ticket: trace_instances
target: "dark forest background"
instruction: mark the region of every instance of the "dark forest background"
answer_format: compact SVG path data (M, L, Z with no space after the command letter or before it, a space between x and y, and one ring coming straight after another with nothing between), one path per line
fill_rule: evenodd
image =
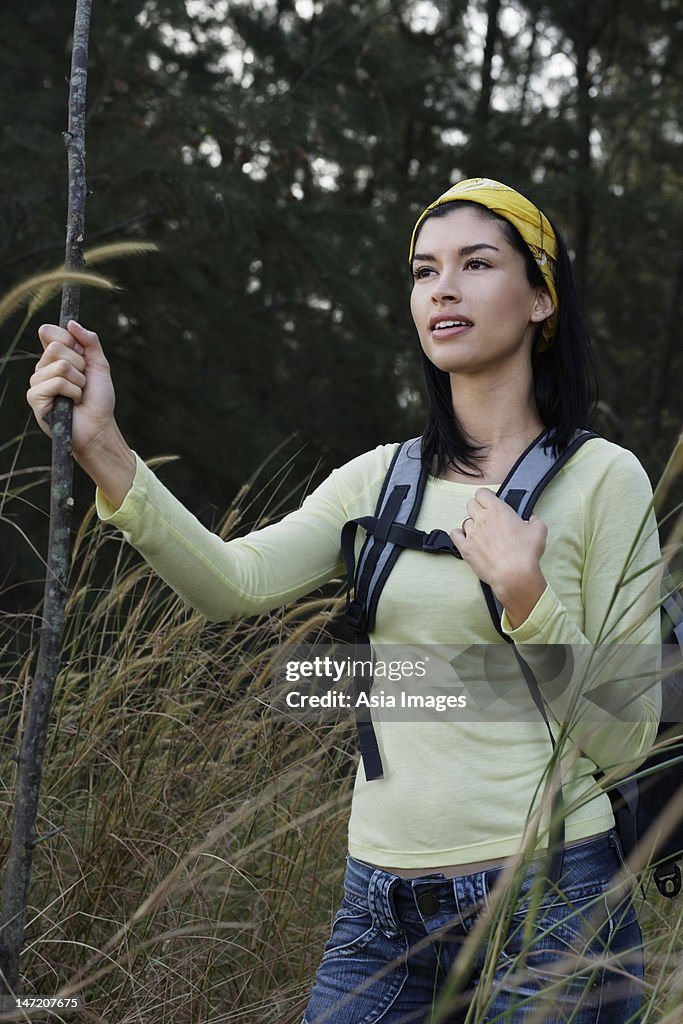
M683 198L680 178L683 19L677 0L555 0L551 3L492 0L251 0L94 0L88 120L88 240L153 239L161 252L106 267L123 287L117 294L83 293L81 321L101 334L114 370L120 423L129 441L143 456L179 455L163 469L164 480L207 522L216 522L236 492L278 447L261 479L286 466L272 510L295 506L302 490L339 463L372 446L420 432L424 408L414 332L408 311L407 239L418 211L458 178L480 175L498 178L526 192L545 208L568 238L603 373L595 427L637 453L656 481L680 430ZM66 169L63 142L73 9L70 3L14 1L0 5L0 294L31 273L58 265L63 255ZM18 467L29 484L49 458L49 444L28 421L24 396L38 344L34 328L59 316L57 300L32 321L0 376L0 476ZM41 483L0 520L2 604L10 608L37 600L46 522L47 488ZM92 488L79 477L78 501L81 514L92 498ZM0 353L6 352L20 320L2 327Z

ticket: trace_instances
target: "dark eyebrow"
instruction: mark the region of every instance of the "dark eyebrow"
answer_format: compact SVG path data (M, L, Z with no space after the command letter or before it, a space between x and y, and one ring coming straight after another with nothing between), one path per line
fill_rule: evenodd
M470 245L464 246L458 251L461 256L466 256L482 249L490 249L498 252L501 251L497 247L487 243L475 243ZM416 260L430 262L435 262L435 258L432 254L415 253L412 260Z
M481 249L491 249L498 252L500 251L498 247L485 243L477 243L462 247L459 251L462 256L469 255L474 252Z

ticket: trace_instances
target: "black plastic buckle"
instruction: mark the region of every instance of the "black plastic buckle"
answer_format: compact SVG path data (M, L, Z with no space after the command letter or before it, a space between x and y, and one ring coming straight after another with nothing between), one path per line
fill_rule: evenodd
M461 556L450 537L443 529L433 529L424 539L422 546L422 550L432 553L444 552L453 554L460 558Z
M668 898L674 898L681 892L682 884L682 878L680 869L677 863L661 865L655 869L654 876L654 880L661 895Z
M367 617L365 609L361 602L355 598L347 603L346 614L346 620L348 625L357 633L367 633Z

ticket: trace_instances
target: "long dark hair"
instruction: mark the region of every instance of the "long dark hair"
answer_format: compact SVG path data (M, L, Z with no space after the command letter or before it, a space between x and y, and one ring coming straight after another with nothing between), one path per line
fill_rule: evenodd
M592 343L578 303L573 271L565 242L553 224L558 246L558 257L555 274L559 305L556 333L549 347L540 352L532 351L532 367L535 399L540 419L549 431L549 442L558 453L567 446L575 430L585 426L596 395L597 379ZM429 403L429 413L422 439L422 460L437 476L448 468L473 476L481 475L479 466L484 451L467 436L453 411L449 374L435 366L420 349ZM457 204L475 207L478 212L499 222L510 244L523 255L529 284L533 287L543 286L543 277L528 247L513 224L481 204L459 199ZM442 216L451 211L454 204L448 202L432 211L427 217Z

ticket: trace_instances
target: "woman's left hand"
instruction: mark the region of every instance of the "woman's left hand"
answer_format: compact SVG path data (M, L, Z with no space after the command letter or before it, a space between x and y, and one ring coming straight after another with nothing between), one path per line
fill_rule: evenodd
M482 581L489 584L498 598L503 604L513 627L521 624L528 616L545 589L547 584L540 568L540 560L546 546L547 526L537 517L532 515L528 521L522 520L516 512L489 489L480 487L467 505L467 515L461 527L451 531L450 536L463 558Z

